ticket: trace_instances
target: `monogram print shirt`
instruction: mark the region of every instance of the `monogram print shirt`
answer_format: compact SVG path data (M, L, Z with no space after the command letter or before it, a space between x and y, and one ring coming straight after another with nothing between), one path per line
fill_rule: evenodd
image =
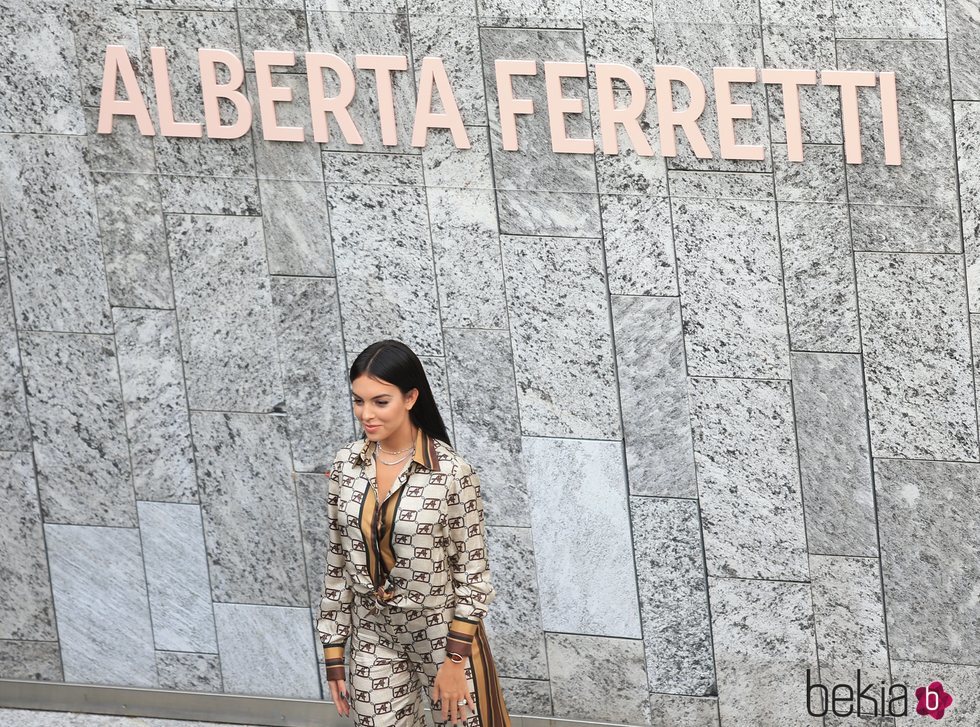
M477 628L496 592L492 584L486 548L483 506L478 473L447 443L418 428L413 457L393 483L383 502L378 503L374 449L377 445L366 437L347 444L337 452L328 479L327 511L329 546L317 627L323 645L328 679L344 677L344 647L351 630L351 611L355 595L371 597L376 602L407 609L444 608L455 598L454 618L447 642L447 651L469 656Z

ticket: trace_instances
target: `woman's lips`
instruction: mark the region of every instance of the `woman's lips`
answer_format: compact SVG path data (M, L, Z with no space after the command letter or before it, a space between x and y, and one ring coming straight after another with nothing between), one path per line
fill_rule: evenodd
M365 430L369 431L373 431L379 428L381 426L379 425L373 425L375 426L368 425L364 425Z

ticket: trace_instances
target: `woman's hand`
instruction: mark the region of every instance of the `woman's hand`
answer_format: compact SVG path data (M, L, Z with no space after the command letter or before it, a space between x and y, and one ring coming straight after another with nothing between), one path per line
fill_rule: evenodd
M350 707L347 697L346 683L344 679L336 679L328 682L332 697L332 700L337 708L338 714L344 717L348 717L350 713Z
M447 658L438 670L433 687L432 700L441 703L442 722L448 719L453 723L462 722L469 716L463 713L468 704L470 716L477 712L468 688L465 672L465 662L456 663ZM467 705L456 704L464 699Z

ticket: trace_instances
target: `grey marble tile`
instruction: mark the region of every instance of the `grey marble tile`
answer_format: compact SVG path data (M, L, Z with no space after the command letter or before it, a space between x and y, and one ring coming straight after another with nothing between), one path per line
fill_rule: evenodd
M633 725L643 724L648 698L646 677L643 667L642 641L637 640L562 633L546 633L549 663L551 667L551 688L555 714L567 719L577 719L612 721Z
M816 24L823 21L832 20L833 16L833 0L819 0L815 2L811 0L760 0L759 5L760 15L763 23L778 22L799 27Z
M850 209L853 250L873 251L959 253L963 251L959 219L954 205L949 209L929 207L865 204L851 204Z
M946 36L946 20L943 0L906 0L899 2L881 2L877 0L834 0L834 12L835 30L837 38L887 38L891 39L910 38L941 38Z
M154 146L158 169L161 174L166 174L235 179L254 180L256 173L255 156L251 139L252 130L244 136L235 140L204 138L191 138L154 136ZM183 117L178 117L178 121L188 121Z
M270 274L321 276L331 276L335 273L325 192L321 182L283 181L261 179L258 184L261 200L264 236Z
M28 404L32 419L34 455L44 521L85 525L135 526L136 514L131 467L115 348L110 337L102 336L35 332L21 334L21 350Z
M643 633L648 680L651 691L700 696L717 694L711 638L711 629L698 502L672 498L633 497L629 498Z
M0 511L0 547L4 555L4 563L0 571L0 638L7 640L23 640L52 641L57 640L41 516L32 458L29 452L0 452L0 471L3 475L2 492L3 507ZM8 665L10 669L24 668L28 665L26 661L18 667L15 662Z
M806 545L789 382L734 379L691 378L690 382L694 444L707 572L714 576L808 580Z
M147 86L151 86L149 69L141 67L140 50L135 10L136 1L131 0L87 0L83 2L67 2L63 4L65 11L65 24L72 32L78 68L78 77L81 88L80 103L84 106L96 106L100 104L104 70L105 50L108 45L120 45L126 47L142 94L145 99ZM116 80L116 98L128 98L124 84Z
M280 371L275 352L274 322L261 222L258 218L184 215L166 215L168 238L189 404L191 408L246 411L269 411L280 406L284 398Z
M775 143L772 150L776 195L776 199L782 201L846 203L846 197L843 147L839 144L803 144L803 162L788 160L788 146L784 143Z
M2 369L0 376L0 449L11 450L29 450L31 446L31 426L28 413L16 330L6 260L2 259L0 263L0 365Z
M605 194L628 194L667 197L667 171L665 159L659 151L659 125L654 93L648 90L644 112L636 119L641 132L649 144L653 156L641 156L622 126L617 124L615 130L617 140L616 153L605 154L597 93L595 89L590 89L589 94L593 133L596 148L595 159L599 193ZM631 95L627 90L613 89L614 104L618 108L627 108L630 103Z
M875 465L879 528L890 654L893 659L910 659L951 663L976 664L980 643L980 615L975 596L976 583L980 577L980 548L975 537L977 529L976 514L980 505L980 465L970 463L877 459ZM917 577L924 587L909 589L908 584Z
M946 19L952 94L953 99L965 99L980 100L980 18L977 14L975 0L953 0L946 3Z
M680 0L657 0L655 7L655 19L658 23L665 22L702 23L742 25L750 25L757 22L757 2L753 0L709 0L696 6L688 4Z
M608 283L611 294L677 296L676 268L670 204L669 198L640 195L600 195L600 206Z
M321 699L312 626L308 609L225 603L216 603L215 608L225 693L246 694L307 699Z
M846 164L849 201L853 203L931 207L955 219L957 215L955 158L948 68L944 42L936 40L841 40L837 42L839 68L848 70L874 68L895 70L896 77L898 113L902 156L900 165L885 165L880 104L878 93L861 94L859 105L862 155L862 164ZM921 250L923 231L913 228L904 230L900 243L908 250Z
M657 693L651 693L649 698L650 710L648 725L652 727L719 727L718 704L718 699L713 697L693 697L685 695L680 695Z
M72 331L107 334L111 329L105 267L100 242L94 190L90 175L86 174L82 150L85 144L83 137L29 134L0 135L0 207L3 211L3 228L10 281L19 329Z
M513 76L512 81L513 95L517 98L527 98L532 101L534 112L530 115L518 115L516 123L518 150L504 150L496 83L488 83L487 106L489 117L495 184L499 190L515 190L593 193L597 191L594 154L556 153L552 151L552 141L548 118L543 63L539 62L535 76ZM565 30L502 28L484 28L481 32L483 71L485 79L495 79L494 59L509 58L525 58L584 63L586 59L582 33ZM583 113L566 114L564 127L569 138L592 139L587 79L570 77L562 82L565 97L582 99Z
M497 596L491 606L485 624L496 668L500 676L524 679L548 680L549 674L544 634L542 627L534 549L531 528L487 526L487 551Z
M173 502L198 502L197 489L176 318L173 311L125 308L117 308L113 310L119 366L136 496L140 499Z
M762 34L765 68L825 69L837 67L834 40L833 15L817 10L814 15L789 11L781 6L778 12L763 17ZM818 72L815 85L798 86L801 138L804 143L842 143L839 89L820 84ZM766 84L771 138L774 143L786 141L785 100L782 87L778 84ZM771 152L775 162L778 149L772 148ZM736 121L736 130L742 122Z
M258 216L261 212L259 192L257 181L253 178L216 177L181 175L160 175L160 187L163 209L167 213Z
M583 11L582 4L573 0L536 0L530 3L519 0L477 0L477 12L482 26L502 27L518 29L533 27L549 29L583 28Z
M338 3L342 11L333 11L338 5L331 3L329 7L318 7L315 2L308 4L307 22L311 51L333 53L341 57L352 69L357 87L375 88L374 71L354 68L354 55L360 54L406 55L408 69L414 68L407 14L387 5L371 4L367 9L371 12L348 12L355 3ZM376 93L357 93L347 108L364 143L356 147L357 151L393 151L418 153L418 147L411 147L411 132L415 110L415 90L411 72L400 72L393 75L394 114L397 133L397 144L389 146L383 143L379 119L378 99ZM321 146L325 149L350 149L335 118L328 120L329 140ZM405 0L396 0L403 8Z
M140 529L153 626L154 642L158 650L217 653L217 647L205 544L199 505L149 502L138 502Z
M504 694L505 702L513 722L517 715L549 716L553 714L550 687L550 682L519 678L500 677L501 688Z
M311 609L318 609L327 565L327 555L329 547L329 536L327 520L323 515L327 512L328 480L325 472L305 474L297 472L293 475L297 496L298 507L305 559L308 588L309 605ZM343 441L351 441L352 436ZM322 653L317 656L322 660Z
M174 298L170 273L160 187L156 175L101 173L93 174L110 302L115 306L173 308Z
M275 312L278 351L283 371L289 437L293 469L302 472L326 472L330 469L337 447L351 439L351 404L347 370L344 361L340 314L335 281L330 279L274 276L272 280L272 293ZM314 341L310 337L310 331L318 332Z
M654 43L655 29L652 19L654 3L645 4L631 3L632 8L624 7L625 13L609 13L609 0L594 0L599 7L586 9L586 4L592 4L592 0L582 4L584 13L596 10L604 17L589 17L584 24L585 45L587 57L588 80L590 89L597 88L595 72L595 63L619 63L629 66L638 73L647 89L654 89L653 61L656 57L656 48ZM617 89L628 89L627 83L619 79L613 79L612 86ZM636 11L636 15L629 14L631 9Z
M846 205L803 202L781 202L778 206L778 220L790 345L795 350L847 352L860 352L860 338L857 292L848 220L848 211Z
M980 347L974 347L972 354L972 364L975 382L977 380L977 376L980 371ZM980 315L976 314L970 314L969 317L971 332L971 338L972 336L972 331L980 331ZM980 403L978 403L978 416L980 416Z
M314 142L311 127L308 79L305 73L272 72L273 86L289 89L292 101L273 104L276 126L303 130L303 142L271 140L266 140L264 129L267 123L271 125L274 120L264 118L258 103L254 104L253 122L256 166L256 173L259 179L270 179L321 182L323 178L320 144ZM245 75L250 98L258 99L255 72L250 72ZM285 45L281 48L291 49L291 45Z
M773 174L752 172L725 172L672 169L667 172L671 199L686 198L699 198L716 199L731 198L745 200L756 200L767 201L776 199Z
M171 690L205 692L223 692L219 655L215 654L205 654L162 651L157 650L156 661L161 688Z
M422 150L422 159L425 183L430 187L473 189L493 189L494 185L491 164L491 156L489 144L489 131L487 126L466 126L466 132L470 145L470 149L457 149L450 135L432 135Z
M114 117L111 133L105 134L97 134L99 109L90 107L84 109L87 135L83 140L82 155L88 169L93 172L115 173L152 174L156 172L156 165L154 157L154 138L141 135L134 118L130 116Z
M674 231L688 373L699 376L740 376L762 378L788 378L789 344L783 296L775 205L769 202L727 199L672 199Z
M619 388L623 415L626 458L630 493L638 495L657 495L683 497L697 497L692 446L691 428L679 301L675 298L649 298L629 296L611 296L615 335Z
M608 439L620 439L622 432L616 389L606 284L599 239L513 237L504 235L501 239L522 430L523 434Z
M523 451L531 495L531 519L543 628L547 630L641 639L640 615L634 584L636 580L630 538L628 494L623 471L622 452L620 443L549 437L524 437ZM569 584L574 584L574 598L569 600ZM552 681L557 677L550 660Z
M0 78L0 132L23 132L65 134L85 134L85 120L81 106L80 83L75 41L72 32L54 5L39 6L23 2L4 2L4 11L0 16L0 66L18 71L3 74Z
M325 151L322 155L323 178L327 185L352 184L370 184L423 186L425 182L421 155L408 153Z
M282 3L268 0L246 0L237 3L237 16L242 46L242 59L245 70L253 73L255 69L254 50L293 51L295 63L291 66L274 66L274 70L305 75L306 70L305 53L309 50L306 19L303 2L293 2L293 7L284 7ZM283 79L275 79L274 73L274 83L280 84Z
M477 16L477 5L476 0L408 0L408 12L413 15L453 15L470 18Z
M427 210L424 188L353 184L344 186L330 186L327 191L341 308L343 312L345 344L349 350L359 351L375 340L388 337L402 339L419 355L443 355L441 336L432 334L439 331L440 321ZM397 225L398 235L394 241L391 235L392 224Z
M877 532L861 360L857 354L794 353L792 358L794 407L809 552L813 554L878 557Z
M626 0L620 3L613 0L583 0L582 5L583 18L587 20L607 19L619 19L631 21L653 21L654 4L641 0Z
M963 249L965 256L968 298L971 312L980 312L980 103L954 102L959 190L959 201L962 219Z
M467 460L480 471L486 522L493 525L530 526L528 486L521 456L522 445L516 386L510 340L507 330L457 329L446 328L444 332L447 356L446 365L451 395L451 409L456 437L456 449L465 454Z
M64 671L65 681L78 683L154 687L158 686L150 616L139 534L136 528L65 525L44 525Z
M975 392L970 357L970 337L962 260L956 256L937 254L866 253L855 253L872 449L874 456L911 457L975 461L980 455L978 448Z
M199 481L213 597L214 601L291 606L307 606L307 587L295 487L292 477L285 417L268 415L192 412L191 422L199 473Z
M561 237L597 237L601 235L601 226L598 196L591 193L545 191L526 191L504 190L498 188L497 193L498 210L501 233L511 235L543 235Z
M720 723L726 727L769 725L809 727L820 723L809 717L803 695L807 670L811 670L811 681L818 680L813 610L809 584L767 580L709 577L708 582L711 605L715 660L717 668Z
M893 678L908 685L909 697L909 714L908 718L898 717L895 724L905 727L922 721L914 710L918 700L915 695L915 689L920 686L928 686L934 681L940 681L945 691L953 695L954 702L945 712L942 719L944 726L965 727L976 724L980 718L980 702L977 697L980 692L980 668L976 664L962 665L951 663L937 663L923 662L901 659L892 659Z
M721 157L712 67L721 66L763 68L763 41L760 27L755 19L751 22L735 21L734 17L745 18L749 3L738 3L738 7L729 8L735 15L724 10L714 13L698 5L683 13L663 15L663 10L658 4L655 14L657 21L656 33L657 63L663 65L682 65L695 72L704 82L707 99L704 111L697 122L712 158L697 158L685 133L677 133L676 156L667 157L667 169L724 170L746 172L770 171L772 164L766 149L769 145L769 124L764 85L760 84L735 85L732 89L732 102L750 104L752 117L740 121L734 126L736 144L763 146L764 158L760 160L726 159ZM687 87L681 84L673 84L672 104L675 109L687 108L691 99ZM696 10L702 18L718 17L712 22L679 22L681 18Z
M400 14L404 16L408 10L407 0L384 0L380 3L371 3L367 0L307 0L306 4L308 12L321 12L331 11L352 14L380 13L389 14Z
M0 640L0 678L58 682L64 681L58 641L12 641ZM3 716L5 710L0 710L0 716Z
M813 604L821 682L826 685L841 683L856 684L859 670L862 683L872 682L878 685L891 683L879 559L867 558L810 555ZM835 726L867 724L857 715L850 715L851 719L841 719L835 714L827 714L827 723ZM860 704L862 712L870 708L866 700ZM846 712L848 707L844 706L837 712ZM852 706L856 712L857 703Z
M445 189L429 188L426 192L442 323L448 327L502 328L507 326L507 318L503 274L494 194L490 190Z
M410 25L415 78L419 80L423 57L429 56L440 57L443 61L452 90L455 104L464 123L484 126L488 125L487 108L481 64L478 21L474 13L469 15L452 12L441 12L437 14L410 14ZM451 140L452 136L448 129L429 129L426 141L426 146L436 138ZM446 100L441 99L437 88L433 90L432 111L443 114L446 110Z

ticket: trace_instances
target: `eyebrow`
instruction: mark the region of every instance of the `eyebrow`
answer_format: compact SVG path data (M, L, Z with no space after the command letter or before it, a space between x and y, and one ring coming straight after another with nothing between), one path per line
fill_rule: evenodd
M391 396L391 394L381 394L373 397L371 397L371 399L375 399L383 397ZM351 393L354 398L363 398L355 394Z

